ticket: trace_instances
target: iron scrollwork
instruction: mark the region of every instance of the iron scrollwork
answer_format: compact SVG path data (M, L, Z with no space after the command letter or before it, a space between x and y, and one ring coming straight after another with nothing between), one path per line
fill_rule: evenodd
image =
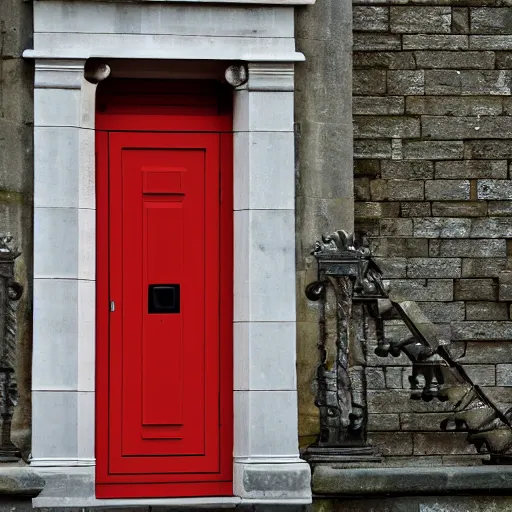
M16 341L17 331L17 318L16 314L17 304L23 293L23 286L14 279L14 267L15 261L21 254L12 242L12 237L8 235L0 235L0 325L2 329L2 339L0 347L0 462L14 462L19 460L21 456L19 449L14 445L11 439L11 427L14 410L18 402L18 389L16 377L17 345Z
M380 461L380 456L366 442L366 386L365 375L366 355L365 334L359 330L364 324L364 318L367 313L364 305L357 300L361 297L378 292L384 289L378 268L370 258L370 251L365 242L356 243L353 236L343 231L338 231L317 242L312 253L318 262L318 280L308 285L305 292L308 299L319 302L319 332L318 347L320 359L316 374L316 396L315 403L320 413L320 432L316 442L306 450L304 456L311 462L343 462Z

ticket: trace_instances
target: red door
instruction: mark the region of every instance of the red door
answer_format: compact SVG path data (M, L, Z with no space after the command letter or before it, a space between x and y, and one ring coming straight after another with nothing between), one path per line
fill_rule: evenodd
M98 132L98 257L97 478L96 495L100 498L232 495L231 328L232 264L223 242L231 246L231 206L221 196L231 197L229 169L230 136L218 133Z

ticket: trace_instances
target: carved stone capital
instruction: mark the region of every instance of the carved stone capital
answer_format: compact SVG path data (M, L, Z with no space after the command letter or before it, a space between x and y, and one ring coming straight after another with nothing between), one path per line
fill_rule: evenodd
M289 62L251 62L248 64L249 78L247 88L251 91L263 91L268 92L272 91L281 92L289 92L294 90L294 64Z
M84 72L85 60L76 60L60 59L56 60L44 59L37 59L35 63L35 88L68 89L81 89Z

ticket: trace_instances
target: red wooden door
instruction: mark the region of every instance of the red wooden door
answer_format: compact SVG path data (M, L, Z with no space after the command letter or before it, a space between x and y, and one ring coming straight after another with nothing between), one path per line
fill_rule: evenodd
M98 158L98 259L97 470L96 496L102 498L232 495L232 435L231 336L232 308L231 217L230 163L231 143L229 135L217 133L97 132Z

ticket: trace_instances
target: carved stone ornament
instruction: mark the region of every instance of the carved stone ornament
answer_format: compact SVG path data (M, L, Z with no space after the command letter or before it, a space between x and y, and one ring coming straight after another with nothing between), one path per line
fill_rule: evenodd
M18 391L15 371L17 358L17 345L16 341L17 325L17 319L16 314L17 304L23 293L23 286L14 279L14 266L16 258L21 254L12 242L12 236L8 235L0 235L0 327L2 334L0 346L0 462L13 462L18 461L21 455L18 449L11 441L11 426L14 409L18 402Z

